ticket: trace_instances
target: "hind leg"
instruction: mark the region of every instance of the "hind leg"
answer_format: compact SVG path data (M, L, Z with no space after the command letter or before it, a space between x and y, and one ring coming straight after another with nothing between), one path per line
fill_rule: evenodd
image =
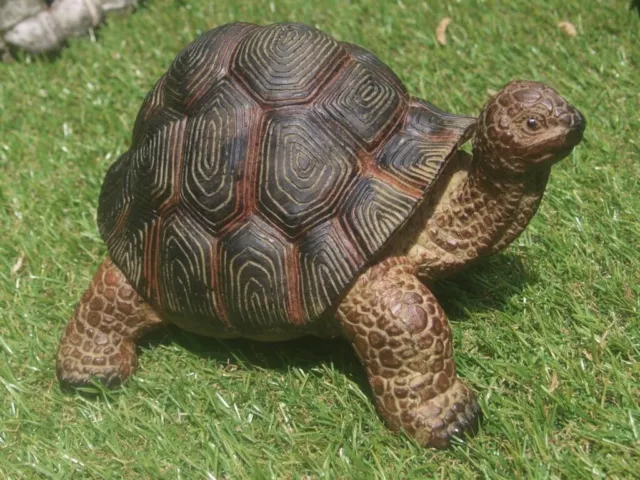
M415 267L405 263L403 259L390 259L362 275L339 307L338 316L347 337L352 343L366 370L378 410L389 427L394 430L403 429L423 445L435 447L447 447L452 437L476 430L481 413L474 394L457 376L453 358L451 332L445 315L436 299L427 287L418 280Z
M94 379L110 387L116 386L124 382L134 371L137 365L136 342L142 335L164 323L136 292L121 272L108 258L99 267L89 287L76 307L63 335L57 356L56 374L63 386L72 387L87 385Z

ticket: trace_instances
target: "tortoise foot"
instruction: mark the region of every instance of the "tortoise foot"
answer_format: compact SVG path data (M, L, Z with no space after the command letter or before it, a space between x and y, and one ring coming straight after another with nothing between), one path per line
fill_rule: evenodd
M404 428L421 443L427 446L438 448L445 448L449 446L453 437L462 438L476 434L482 418L482 412L478 404L474 393L460 380L456 380L450 388L434 398L419 405L416 412L414 423Z
M123 383L134 372L137 365L136 341L144 333L162 324L161 320L136 292L120 271L110 260L106 260L99 268L91 284L78 304L62 338L57 357L56 374L63 387L76 387L85 386L97 381L109 387L115 387Z
M110 388L114 388L122 384L135 370L137 363L137 356L135 350L135 345L131 342L121 342L117 348L112 345L105 347L88 342L84 345L74 345L73 340L78 339L77 334L72 334L73 339L61 346L57 359L56 373L62 387L68 389L90 385L94 382L99 382Z

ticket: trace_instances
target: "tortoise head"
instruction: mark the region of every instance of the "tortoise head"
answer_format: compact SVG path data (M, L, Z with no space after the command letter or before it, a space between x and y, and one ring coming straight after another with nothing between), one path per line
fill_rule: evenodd
M542 83L526 81L515 81L508 84L488 102L479 118L474 143L474 150L482 160L483 165L502 175L508 174L517 175L525 173L532 169L546 169L569 154L582 139L586 123L582 114L565 100L552 88Z

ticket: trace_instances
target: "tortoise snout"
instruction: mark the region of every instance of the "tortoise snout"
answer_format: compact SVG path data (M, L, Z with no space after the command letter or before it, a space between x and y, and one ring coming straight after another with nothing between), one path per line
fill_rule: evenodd
M575 113L572 117L573 121L572 128L573 129L578 132L579 132L581 136L586 128L586 120L582 113L578 110L576 109L574 111Z
M566 142L573 146L574 146L580 143L583 137L584 132L586 128L586 119L580 111L572 107L570 107L568 111L559 117L559 123L565 126L568 130L566 138Z

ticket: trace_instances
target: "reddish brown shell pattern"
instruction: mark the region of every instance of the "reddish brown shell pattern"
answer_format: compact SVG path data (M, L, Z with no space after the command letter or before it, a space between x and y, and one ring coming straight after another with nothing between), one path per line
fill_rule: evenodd
M112 259L144 298L167 318L190 318L191 330L205 330L196 324L204 322L208 331L256 334L297 329L307 331L321 329L323 315L332 309L356 278L412 213L459 144L468 138L474 121L444 113L425 102L410 99L398 77L369 51L338 41L314 28L299 24L277 24L264 27L236 22L209 31L184 49L146 97L135 122L131 149L119 158L106 175L99 200L98 225Z

